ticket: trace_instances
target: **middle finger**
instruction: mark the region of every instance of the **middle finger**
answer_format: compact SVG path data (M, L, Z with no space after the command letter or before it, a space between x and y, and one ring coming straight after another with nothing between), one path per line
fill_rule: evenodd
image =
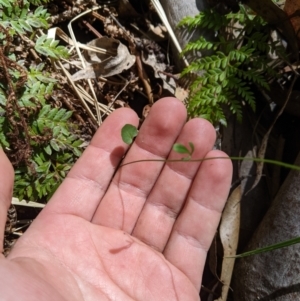
M106 194L101 201L91 222L104 226L122 230L131 233L147 198L162 169L164 162L140 162L121 167L116 173ZM149 159L166 159L174 142L178 136L186 120L186 111L184 105L178 100L174 98L164 98L154 104L148 116L142 126L136 139L125 158L124 163L138 160Z
M167 242L177 217L183 206L191 185L199 167L202 162L190 162L185 161L181 162L167 162L161 174L149 196L135 227L133 235L145 243L151 246L158 251L162 252ZM212 125L206 120L197 118L189 121L184 127L177 141L179 143L188 146L189 142L193 142L195 149L192 157L193 159L205 157L206 153L212 149L215 139L215 131ZM180 159L184 155L172 152L168 159Z

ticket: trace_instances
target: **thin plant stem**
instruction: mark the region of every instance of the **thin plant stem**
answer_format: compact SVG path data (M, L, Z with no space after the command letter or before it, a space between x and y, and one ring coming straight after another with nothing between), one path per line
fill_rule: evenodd
M240 157L206 157L208 158L192 159L187 158L177 159L144 159L123 163L119 166L121 167L125 167L124 166L136 163L145 162L167 162L165 163L172 162L182 162L186 163L193 162L201 162L216 159L224 159L238 161L245 160L250 161L267 163L295 170L299 170L300 172L300 166L282 162L275 160L258 158Z

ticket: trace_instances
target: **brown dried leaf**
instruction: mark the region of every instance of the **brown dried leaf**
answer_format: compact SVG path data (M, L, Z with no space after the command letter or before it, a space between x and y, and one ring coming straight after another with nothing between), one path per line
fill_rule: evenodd
M72 80L76 81L76 80L92 78L113 76L114 75L119 74L124 70L129 69L135 62L135 56L130 54L127 47L118 40L111 38L106 37L102 37L91 41L87 45L90 49L84 51L84 56L88 66L72 75Z
M189 95L189 91L190 90L186 89L183 88L179 86L177 87L176 88L175 93L175 97L181 101L184 102L188 99Z
M236 255L236 252L238 243L240 227L240 203L242 192L241 184L231 193L224 210L222 216L220 227L220 238L223 246L224 252L221 275L220 279L223 284L221 297L215 301L226 301L231 280L235 261L235 258L228 258L228 257Z
M156 57L154 53L148 54L142 53L142 62L154 70L154 77L161 80L163 89L174 95L175 94L176 84L174 79L165 75L159 71L164 71L166 68L166 64L158 62Z
M300 1L298 0L287 0L285 1L284 10L290 18L290 20L293 26L298 39L298 45L300 42Z

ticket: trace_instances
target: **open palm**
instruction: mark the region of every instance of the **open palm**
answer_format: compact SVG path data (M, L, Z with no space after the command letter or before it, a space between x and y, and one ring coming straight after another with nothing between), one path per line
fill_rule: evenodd
M0 282L4 292L4 300L86 300L114 300L118 301L137 300L141 301L162 300L199 300L199 291L206 254L216 230L228 192L231 179L231 164L229 160L217 159L201 162L140 162L117 168L128 148L121 140L120 130L126 123L138 125L138 118L132 110L123 108L112 113L99 128L90 145L72 169L49 203L17 243L7 259L0 258ZM182 103L173 98L166 98L159 101L153 106L136 139L123 160L124 163L144 159L181 159L180 154L171 151L173 143L177 142L187 145L191 141L195 146L193 158L226 156L221 151L211 151L215 138L214 128L204 119L194 119L186 122L186 112ZM7 208L9 203L11 187L10 168L1 153L0 196L0 209ZM4 220L3 209L0 216Z

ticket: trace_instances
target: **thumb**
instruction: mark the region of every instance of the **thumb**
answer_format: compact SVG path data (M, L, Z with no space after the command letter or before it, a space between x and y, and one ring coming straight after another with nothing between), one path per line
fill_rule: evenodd
M12 166L10 162L1 148L0 149L0 254L3 250L4 231L5 223L6 223L7 211L11 203L13 187L14 177L14 171Z

